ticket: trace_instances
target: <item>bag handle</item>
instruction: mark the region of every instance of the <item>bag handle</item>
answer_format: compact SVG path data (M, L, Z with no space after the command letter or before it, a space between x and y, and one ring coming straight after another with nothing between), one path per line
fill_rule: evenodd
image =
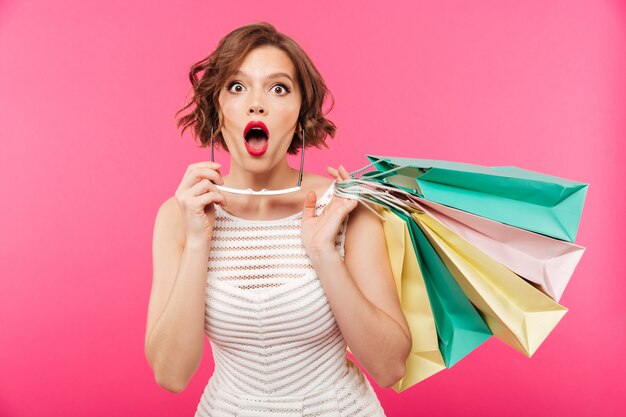
M356 200L362 203L368 209L377 215L382 221L386 220L371 206L374 205L387 208L391 207L405 214L410 217L415 210L424 211L424 209L414 200L413 195L405 191L375 180L354 177L354 174L368 168L364 168L350 173L351 179L346 181L336 183L335 194L342 197ZM402 194L405 198L403 200L390 192Z

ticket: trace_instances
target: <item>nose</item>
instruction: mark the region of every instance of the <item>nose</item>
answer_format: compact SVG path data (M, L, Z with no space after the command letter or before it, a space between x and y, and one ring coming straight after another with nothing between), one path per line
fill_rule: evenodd
M253 91L249 96L249 105L248 110L249 114L266 114L267 110L265 107L264 102L263 91Z
M249 109L249 113L252 114L263 114L265 113L265 109L264 108L260 103L256 102L255 103L250 105Z

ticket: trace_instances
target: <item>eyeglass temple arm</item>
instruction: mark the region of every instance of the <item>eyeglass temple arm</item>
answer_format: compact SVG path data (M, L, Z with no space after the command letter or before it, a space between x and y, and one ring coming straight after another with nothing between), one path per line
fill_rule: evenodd
M297 184L297 187L300 187L302 182L303 170L304 163L305 143L305 132L303 128L301 132L302 136L302 140L301 157L299 176Z

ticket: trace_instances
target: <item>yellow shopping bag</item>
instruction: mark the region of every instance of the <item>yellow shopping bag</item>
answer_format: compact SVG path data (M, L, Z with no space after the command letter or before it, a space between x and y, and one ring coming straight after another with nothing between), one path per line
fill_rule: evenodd
M478 310L494 335L498 338L529 357L533 354L566 313L567 309L502 265L488 256L424 212L413 212L413 218L427 237L465 294Z
M438 341L434 318L423 277L421 273L406 222L387 209L383 209L382 214L385 220L383 224L392 272L400 299L402 310L407 320L412 337L412 350L406 362L406 372L403 378L393 387L395 391L399 392L431 376L445 368L444 360L439 350Z

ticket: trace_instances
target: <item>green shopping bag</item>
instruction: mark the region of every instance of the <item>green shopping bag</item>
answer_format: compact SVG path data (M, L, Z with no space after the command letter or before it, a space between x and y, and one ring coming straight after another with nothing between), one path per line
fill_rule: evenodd
M466 356L490 337L492 333L468 299L464 294L429 241L412 218L397 210L391 208L392 212L405 221L408 227L412 242L424 280L434 316L439 342L439 349L444 360L445 365L449 368Z
M486 167L462 163L443 161L366 155L377 170L362 175L364 179L373 180L394 186L431 201L452 207L516 227L568 241L573 242L576 236L588 185L561 178L513 167Z

